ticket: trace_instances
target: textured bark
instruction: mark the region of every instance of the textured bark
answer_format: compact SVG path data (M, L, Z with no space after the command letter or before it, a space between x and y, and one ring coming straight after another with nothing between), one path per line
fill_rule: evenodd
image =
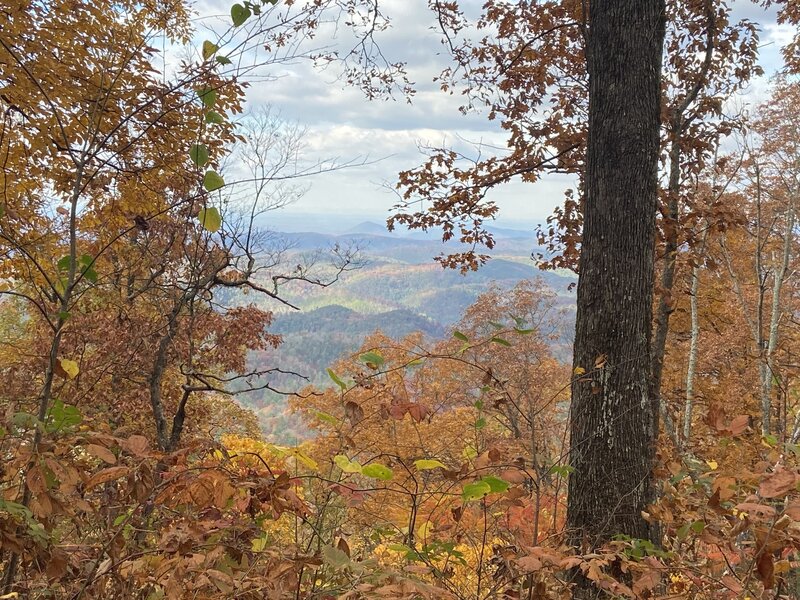
M590 25L587 56L590 76L585 216L578 288L574 365L587 371L572 384L571 433L571 473L568 503L568 523L572 544L590 550L618 533L651 540L654 535L641 513L653 499L652 472L659 413L650 386L650 352L654 263L655 218L657 203L657 166L659 151L661 58L664 33L664 0L597 0L590 3ZM575 598L598 597L588 581L578 577Z

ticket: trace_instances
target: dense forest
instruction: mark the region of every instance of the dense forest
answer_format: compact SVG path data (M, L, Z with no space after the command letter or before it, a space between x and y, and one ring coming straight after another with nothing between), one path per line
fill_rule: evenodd
M490 120L506 138L503 146L481 145L473 156L451 147L421 147L422 157L397 175L386 235L367 227L372 246L320 234L282 236L264 226L264 216L302 197L308 178L354 166L346 162L302 162L303 132L256 103L290 66L306 62L337 76L335 84L370 101L424 103L405 61L381 45L401 4L371 0L272 0L192 7L182 0L2 2L0 30L0 599L326 599L330 598L577 599L788 599L800 597L800 393L796 341L800 341L800 226L800 5L791 0L746 3L767 25L739 16L725 0L561 0L422 3L448 64L435 78L439 93L460 98L460 116ZM561 202L531 242L491 227L503 208L498 188L539 182L553 174L571 178ZM763 73L761 37L771 27L784 31L778 72ZM250 407L267 396L285 419L268 427ZM770 82L765 96L752 103L744 93L756 82Z

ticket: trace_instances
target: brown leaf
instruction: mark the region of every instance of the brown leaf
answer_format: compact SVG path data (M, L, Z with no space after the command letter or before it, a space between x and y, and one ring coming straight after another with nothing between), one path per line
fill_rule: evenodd
M800 501L793 501L786 507L784 513L788 516L795 521L800 521Z
M739 415L733 419L729 427L731 435L736 436L740 435L746 431L749 426L750 422L750 415Z
M351 552L348 544L346 540L342 537L340 537L337 543L337 547L340 551L344 552L349 559L351 556Z
M784 497L790 491L796 488L798 478L796 473L785 469L781 469L772 473L762 481L759 487L759 492L762 497L767 498L775 498Z
M737 481L734 477L722 476L716 479L713 484L713 488L715 491L719 491L719 500L724 501L730 499L735 494Z
M109 464L115 464L117 461L116 456L108 448L95 444L89 444L84 449L91 455Z
M55 548L52 552L46 568L47 577L52 580L59 579L65 575L67 571L67 555L61 550Z
M708 502L708 506L713 509L716 510L720 509L720 490L719 488L714 491Z
M528 555L517 559L516 562L519 567L523 570L527 572L534 572L538 571L542 568L542 564L538 557L532 555Z
M721 579L722 584L726 586L729 590L736 594L741 593L744 589L739 580L731 575L724 575Z
M774 507L768 505L746 502L745 503L741 503L736 506L737 510L747 513L749 515L756 515L770 518L775 515L776 511Z
M414 421L419 423L426 417L428 413L427 409L424 405L416 403L410 403L407 408L408 413Z
M125 466L116 466L104 469L96 473L87 481L84 489L88 491L99 485L103 484L110 481L115 480L127 475L129 471L129 468Z
M129 453L137 457L144 457L149 451L149 442L146 437L139 435L133 435L120 442L121 447Z
M388 410L389 415L394 419L398 420L402 420L408 409L408 405L404 403L397 403L391 405Z
M773 558L771 554L767 552L763 552L758 558L756 564L758 577L762 582L765 589L770 589L774 587L774 567Z
M644 571L635 581L633 585L633 589L634 593L640 596L645 592L648 592L654 589L660 584L661 578L660 572L656 569L651 568Z
M359 422L364 419L364 412L362 408L356 403L352 401L348 401L345 405L345 417L350 421L351 425L355 425Z

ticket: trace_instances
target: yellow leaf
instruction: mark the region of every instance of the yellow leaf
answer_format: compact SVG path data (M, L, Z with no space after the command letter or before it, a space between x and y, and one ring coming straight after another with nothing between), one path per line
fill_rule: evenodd
M582 375L586 373L586 370L582 367L576 367L574 370L574 375L578 376Z
M413 462L417 470L429 470L439 468L446 468L446 465L439 461L434 459L420 459Z
M291 448L293 449L289 449L289 453L294 456L297 460L313 471L318 471L318 464L309 456L300 450L295 448Z
M63 377L72 380L79 374L79 367L77 362L67 359L60 358L58 359L56 372Z
M417 536L419 540L422 540L423 544L430 536L431 530L433 529L433 525L428 520L418 527L417 532Z
M221 225L221 217L219 211L214 207L208 207L200 210L198 214L198 219L203 227L208 231L212 233L218 231Z
M718 464L716 461L712 460L705 461L711 470L715 470L718 468Z

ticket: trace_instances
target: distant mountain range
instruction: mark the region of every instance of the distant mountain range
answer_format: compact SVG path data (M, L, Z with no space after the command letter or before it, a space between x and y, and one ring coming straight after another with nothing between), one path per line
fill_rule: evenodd
M443 269L432 257L459 247L456 243L444 244L434 233L389 233L379 224L365 220L341 234L301 232L275 234L291 249L285 259L293 262L306 253L334 246L358 245L363 263L361 268L343 274L339 282L327 288L308 286L285 290L284 297L302 310L297 312L272 304L264 305L277 313L270 331L282 334L285 342L275 351L251 355L251 364L260 368L275 367L301 373L317 386L331 384L324 370L342 356L354 352L368 335L377 330L397 339L418 330L433 340L448 335L448 331L460 318L464 310L492 286L510 288L521 280L539 277L558 294L558 302L568 309L574 306L574 295L570 288L576 280L573 274L538 270L531 258L531 252L538 251L532 231L496 228L497 246L490 252L492 259L476 272L461 273ZM246 399L259 414L268 434L280 441L305 436L298 423L285 414L283 397L266 392ZM280 376L272 384L289 391L298 390L305 381Z

